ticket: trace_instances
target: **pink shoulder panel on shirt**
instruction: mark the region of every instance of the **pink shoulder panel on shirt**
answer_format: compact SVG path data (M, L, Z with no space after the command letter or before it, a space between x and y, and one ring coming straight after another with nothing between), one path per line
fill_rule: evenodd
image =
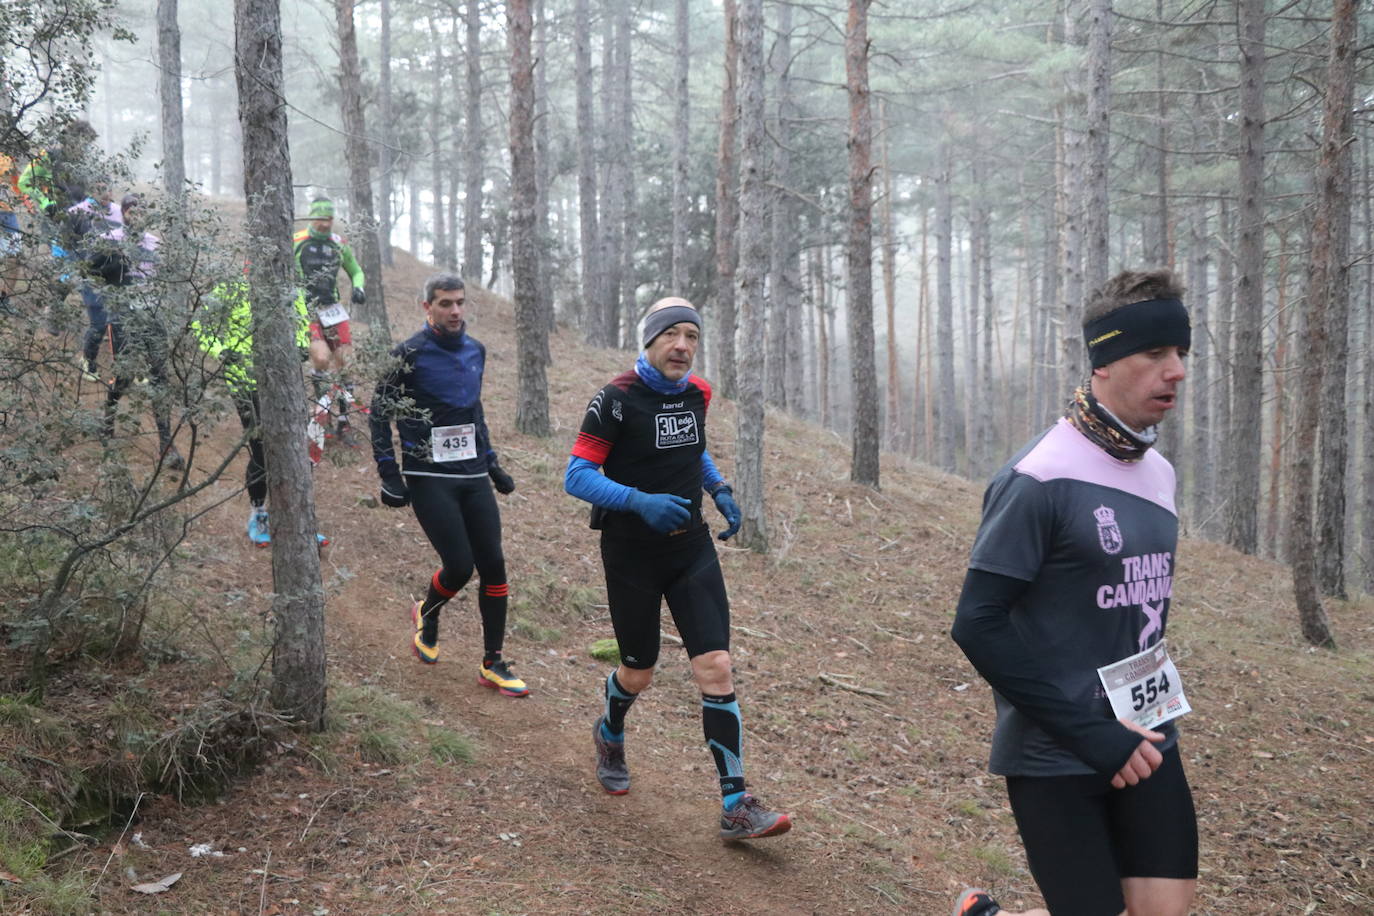
M1153 503L1176 515L1175 498L1175 472L1170 462L1152 448L1140 462L1123 462L1111 457L1085 437L1064 417L1015 465L1015 470L1042 482L1058 479L1075 480L1117 489Z

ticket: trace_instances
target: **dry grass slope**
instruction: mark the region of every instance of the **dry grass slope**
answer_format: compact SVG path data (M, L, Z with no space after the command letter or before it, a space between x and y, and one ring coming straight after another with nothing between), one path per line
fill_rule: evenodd
M847 483L848 447L832 434L781 415L767 419L768 518L773 549L766 557L724 546L751 783L766 800L793 811L797 826L787 838L725 847L714 838L715 788L685 659L668 649L657 683L631 717L628 751L635 789L622 799L605 796L592 779L589 735L605 670L585 649L609 633L596 545L583 506L562 492L562 471L586 400L633 355L586 348L566 329L552 343L550 440L514 432L514 322L509 302L472 289L471 331L489 347L485 404L496 444L519 489L501 502L513 603L508 653L536 691L529 701L507 701L475 686L479 632L470 588L444 612L440 665L422 668L409 654L407 609L435 566L432 552L409 512L366 507L376 482L369 457L317 469L321 524L334 540L325 562L336 731L280 744L265 764L212 805L190 806L159 796L139 805L140 846L117 834L72 858L94 882L101 912L236 913L943 913L963 883L983 883L1012 904L1036 900L998 780L984 772L992 698L947 636L979 507L982 486L886 456L880 494ZM1171 636L1196 712L1185 721L1183 747L1200 809L1204 866L1197 913L1374 913L1368 768L1374 759L1371 601L1332 606L1341 650L1310 652L1298 642L1283 568L1196 540L1181 546ZM186 595L198 615L252 620L270 586L267 557L243 544L239 502L217 510L195 535ZM414 294L427 269L400 252L386 286L397 338L419 326ZM728 477L733 467L734 405L714 400L709 445ZM144 880L184 871L181 881L153 902L127 890L129 868ZM191 858L195 843L212 843L224 856ZM833 685L851 681L884 694L868 697Z

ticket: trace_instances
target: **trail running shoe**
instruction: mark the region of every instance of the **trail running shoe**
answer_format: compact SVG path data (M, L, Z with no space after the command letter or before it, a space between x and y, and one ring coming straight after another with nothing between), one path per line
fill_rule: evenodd
M965 890L957 900L952 916L994 916L1002 911L996 900L983 890L971 888Z
M787 814L770 810L751 794L747 794L734 807L723 812L720 819L720 837L724 840L749 839L776 836L788 832L792 826L790 818Z
M438 658L437 638L432 644L424 642L423 635L423 620L420 612L421 601L414 601L411 611L412 621L415 628L413 639L413 652L420 661L427 664L435 664Z
M495 690L505 696L517 698L526 697L529 693L529 689L524 681L514 675L508 663L504 660L497 660L489 664L484 660L479 670L478 684Z
M630 779L625 759L623 742L613 742L604 737L602 726L604 717L597 719L594 728L594 741L597 753L596 775L601 785L606 792L613 795L622 795L628 793L630 786Z
M271 541L268 513L265 507L255 507L250 515L247 524L247 534L251 542L258 547L267 547Z
M350 422L346 419L340 418L336 425L335 437L338 444L344 447L354 447L358 445L357 438L354 436Z
M331 541L328 537L320 533L317 533L317 548L322 549L330 545Z
M94 382L99 381L99 377L97 374L97 368L95 362L87 358L83 355L78 357L78 367L83 378L87 381Z

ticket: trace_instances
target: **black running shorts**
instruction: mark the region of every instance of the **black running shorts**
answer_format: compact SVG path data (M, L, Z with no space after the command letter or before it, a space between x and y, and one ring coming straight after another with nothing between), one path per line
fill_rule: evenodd
M1193 800L1176 746L1165 752L1162 764L1147 780L1120 790L1111 788L1108 778L1097 775L1050 777L1007 777L1008 796L1033 874L1052 916L1118 916L1126 907L1120 880L1127 877L1189 879L1197 878L1198 836Z
M630 668L653 669L659 655L661 602L665 598L690 659L710 651L729 649L729 608L722 572L708 526L702 525L673 537L635 540L602 531L601 548L611 618L623 665Z

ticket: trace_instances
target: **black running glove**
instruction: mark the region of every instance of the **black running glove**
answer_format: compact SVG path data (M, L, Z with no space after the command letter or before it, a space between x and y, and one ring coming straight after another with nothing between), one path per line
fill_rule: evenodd
M489 463L488 474L497 492L504 495L513 492L515 488L515 483L511 476L492 459Z
M352 304L362 306L366 300L364 289L360 287L355 287L352 289L351 298Z
M395 508L405 507L409 504L410 498L408 489L399 470L394 461L388 461L379 467L379 473L381 478L380 499L385 505Z

